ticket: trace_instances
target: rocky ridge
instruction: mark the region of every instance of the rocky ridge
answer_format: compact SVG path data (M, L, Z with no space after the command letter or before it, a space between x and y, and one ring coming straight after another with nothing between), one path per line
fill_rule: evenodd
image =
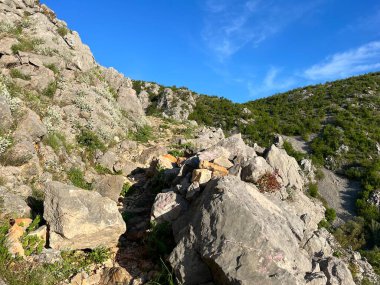
M324 217L324 208L318 200L305 196L304 187L308 180L296 161L278 144L265 149L255 144L248 146L239 133L226 138L221 129L202 127L187 120L195 105L198 95L184 88L165 88L156 84L130 80L112 68L105 68L97 64L89 48L82 43L78 33L72 31L47 7L32 0L0 0L0 216L11 221L5 237L5 246L11 255L20 257L33 266L61 263L66 250L74 251L73 263L88 251L102 254L100 248L110 248L111 256L69 275L61 284L140 284L155 282L160 266L147 249L156 225L167 225L174 237L173 247L164 259L173 269L174 277L179 284L356 284L365 278L378 282L371 266L355 252L345 252L325 229L318 229L318 224ZM359 272L354 279L349 269L353 263ZM164 119L145 115L161 112ZM345 253L342 258L335 257L337 251ZM38 213L42 221L31 220Z

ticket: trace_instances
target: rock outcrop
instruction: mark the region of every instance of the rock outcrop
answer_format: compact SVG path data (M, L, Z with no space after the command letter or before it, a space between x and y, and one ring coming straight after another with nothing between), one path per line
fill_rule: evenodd
M57 182L49 182L46 187L44 205L44 217L49 227L49 244L52 249L78 249L95 248L101 246L109 247L116 246L120 237L126 230L125 224L117 208L115 202L106 197L102 197L99 193L91 191L83 190Z

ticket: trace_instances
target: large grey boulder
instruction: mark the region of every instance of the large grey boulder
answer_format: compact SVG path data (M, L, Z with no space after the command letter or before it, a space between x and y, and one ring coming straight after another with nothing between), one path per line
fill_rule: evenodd
M4 187L0 187L0 216L5 216L15 218L25 217L29 217L31 213L31 209L30 208L22 197L13 193Z
M47 130L45 126L42 122L39 116L33 111L29 109L28 109L26 113L22 119L19 123L16 130L15 129L14 138L17 140L29 140L32 142L38 142L47 132Z
M44 217L50 229L49 236L49 244L51 248L60 250L67 249L78 249L95 248L101 246L109 247L116 246L120 237L126 230L126 226L118 210L116 203L107 197L102 197L99 193L92 191L82 190L73 186L63 184L59 182L48 182L46 186L44 204Z
M301 174L301 170L295 158L288 155L284 149L280 149L273 145L272 145L269 150L267 154L266 159L269 165L279 173L277 174L281 177L283 186L297 189L301 190L304 185L304 180Z
M171 222L178 218L188 207L187 201L180 195L172 191L164 193L159 193L156 197L152 208L151 215L151 220L154 220L158 222L165 222L163 221Z
M144 165L149 165L155 157L156 158L157 158L162 155L167 154L168 150L165 146L163 146L157 145L143 150L141 154L140 154L138 158L138 162Z
M253 158L248 161L246 166L242 168L241 175L242 180L247 182L256 183L264 174L269 173L273 173L274 169L269 165L263 157L259 156Z
M174 222L173 229L177 245L171 254L169 260L180 283L187 284L199 284L213 281L218 284L305 284L304 276L312 269L311 260L306 251L300 248L299 244L305 230L305 224L300 217L291 211L284 210L258 191L253 185L242 182L238 177L227 176L220 179L209 182L199 198L195 200L187 213Z
M350 271L344 262L339 259L335 257L329 257L324 259L319 262L320 267L326 276L328 280L327 284L332 285L355 285L355 282L354 282Z
M128 114L131 118L135 118L136 121L143 118L144 116L144 111L142 106L136 94L135 90L131 88L127 88L123 86L124 87L119 88L117 101L121 109Z
M105 175L95 182L94 186L94 190L101 194L103 197L107 197L116 202L117 202L123 187L124 183L124 179L122 176L118 175Z
M190 143L193 148L197 151L207 149L216 144L221 140L225 138L224 134L222 129L218 128L210 127L203 127L195 134L195 138L193 139L182 139L180 143L182 144L186 144Z

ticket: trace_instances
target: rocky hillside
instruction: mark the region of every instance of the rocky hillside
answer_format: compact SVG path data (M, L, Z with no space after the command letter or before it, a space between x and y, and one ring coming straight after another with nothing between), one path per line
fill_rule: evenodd
M227 100L202 96L185 88L165 87L154 83L132 80L114 70L97 64L89 48L81 42L78 32L72 31L47 7L33 0L0 0L0 284L16 285L21 284L104 284L294 284L325 285L378 284L379 280L372 267L360 253L339 244L339 236L330 233L331 211L312 193L310 184L316 181L316 171L311 160L300 156L277 136L273 145L272 129L262 130L266 142L248 134L250 128L260 131L254 106L233 104ZM222 109L220 120L208 121L206 114L214 119L218 108Z

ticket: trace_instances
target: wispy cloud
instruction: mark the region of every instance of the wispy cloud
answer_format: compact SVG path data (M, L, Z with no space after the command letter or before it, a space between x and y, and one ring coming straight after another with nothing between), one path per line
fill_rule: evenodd
M297 83L296 79L292 76L288 77L279 77L281 69L276 67L271 67L267 72L261 83L255 84L250 81L247 82L247 86L249 93L250 97L259 97L264 95L270 95L276 92L281 91L288 89L292 87Z
M313 3L302 3L292 0L279 0L275 1L253 0L243 0L239 1L233 0L226 0L222 2L215 0L207 0L204 8L205 14L204 27L202 31L202 38L208 48L222 61L231 56L247 45L256 46L271 36L277 33L289 24L295 21L310 11L323 0L309 1Z
M330 56L320 63L316 64L305 70L304 75L307 78L314 81L341 78L357 74L376 70L380 68L380 41L374 41L361 46L355 49L353 49Z

